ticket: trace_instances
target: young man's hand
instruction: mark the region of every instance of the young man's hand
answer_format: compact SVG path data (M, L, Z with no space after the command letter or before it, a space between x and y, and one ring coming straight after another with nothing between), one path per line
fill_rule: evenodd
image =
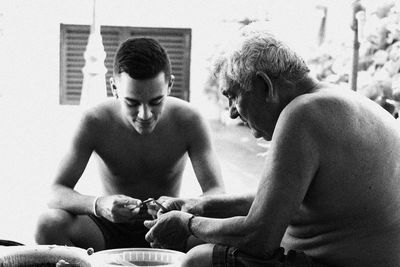
M96 207L96 211L98 215L107 219L112 222L118 223L130 221L133 218L139 213L140 209L141 200L129 197L125 195L112 195L110 196L104 196L100 197L97 201Z

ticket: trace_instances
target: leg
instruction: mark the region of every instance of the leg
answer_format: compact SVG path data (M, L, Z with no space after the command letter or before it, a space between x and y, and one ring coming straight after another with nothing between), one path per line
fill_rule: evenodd
M81 216L73 215L66 211L59 209L50 209L43 214L39 218L35 235L36 242L39 244L51 244L75 246L80 247L85 249L91 247L96 251L101 250L105 248L105 241L102 233L94 221L93 221L87 216Z
M185 250L186 252L193 248L193 247L203 244L205 244L205 242L191 235L190 237L189 235L187 242Z
M187 254L181 266L184 267L205 267L212 266L212 260L214 244L204 244L195 247L190 250Z

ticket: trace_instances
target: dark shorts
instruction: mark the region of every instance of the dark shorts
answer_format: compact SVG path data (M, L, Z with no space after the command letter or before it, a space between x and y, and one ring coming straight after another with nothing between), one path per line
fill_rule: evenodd
M91 215L88 216L94 221L101 231L105 240L105 249L124 248L130 248L134 247L141 248L149 248L150 244L145 240L145 236L148 230L143 224L144 220L152 220L152 217L149 215L142 215L137 219L131 222L127 223L114 223L104 218Z
M282 267L321 267L325 266L315 262L313 259L302 252L290 250L285 256L284 249L282 248L277 249L272 257L268 259L262 258L258 258L247 254L241 251L237 248L219 245L215 245L213 251L212 262L214 267Z

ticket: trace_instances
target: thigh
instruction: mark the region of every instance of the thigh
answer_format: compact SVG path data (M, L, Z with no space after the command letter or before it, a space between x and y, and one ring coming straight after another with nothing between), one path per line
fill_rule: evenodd
M91 247L96 251L105 249L105 239L101 230L97 224L87 215L73 215L72 221L68 230L68 235L72 243L76 246L86 249Z
M195 247L188 251L181 266L184 267L210 267L214 265L212 265L213 249L214 245L212 244L203 244Z
M314 267L325 267L315 262L311 257L309 257L304 253L300 251L296 251L290 250L286 256L284 253L284 249L280 248L276 249L273 254L270 258L266 258L256 257L245 253L236 248L220 245L215 245L213 251L213 255L212 259L213 265L211 266L224 266L228 267L232 266L239 267L287 267L291 266Z
M283 249L278 251L269 259L258 258L241 252L238 248L221 245L215 245L213 251L212 262L212 266L217 267L285 267L285 258Z

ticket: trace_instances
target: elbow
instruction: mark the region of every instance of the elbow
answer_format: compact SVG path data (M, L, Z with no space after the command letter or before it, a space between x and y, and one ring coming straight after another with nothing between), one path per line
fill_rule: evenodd
M251 229L246 229L245 233L243 234L238 242L237 246L240 250L247 251L251 251L256 247L260 240L258 233L258 231L256 231L256 229L249 228Z
M280 242L275 242L270 234L268 234L269 230L265 229L265 225L260 223L254 223L253 225L249 225L246 230L246 234L243 237L239 242L237 246L240 250L248 254L253 255L259 257L269 258L273 255L274 251L280 247Z
M250 255L251 255L264 258L268 258L272 257L274 253L280 246L278 245L271 244L267 239L261 238L259 237L263 235L257 234L251 234L251 235L244 237L240 242L237 247L242 251Z
M52 185L51 185L47 193L47 199L46 203L48 208L56 208L59 206L58 204L60 200L59 197L61 195L59 192L59 185L54 184Z
M206 190L204 190L202 196L213 195L225 194L226 192L225 188L223 184L219 184L214 186L213 186L209 188Z
M207 194L217 195L220 194L225 194L226 192L225 187L222 185L218 185L220 186L217 186L209 191L211 192Z

